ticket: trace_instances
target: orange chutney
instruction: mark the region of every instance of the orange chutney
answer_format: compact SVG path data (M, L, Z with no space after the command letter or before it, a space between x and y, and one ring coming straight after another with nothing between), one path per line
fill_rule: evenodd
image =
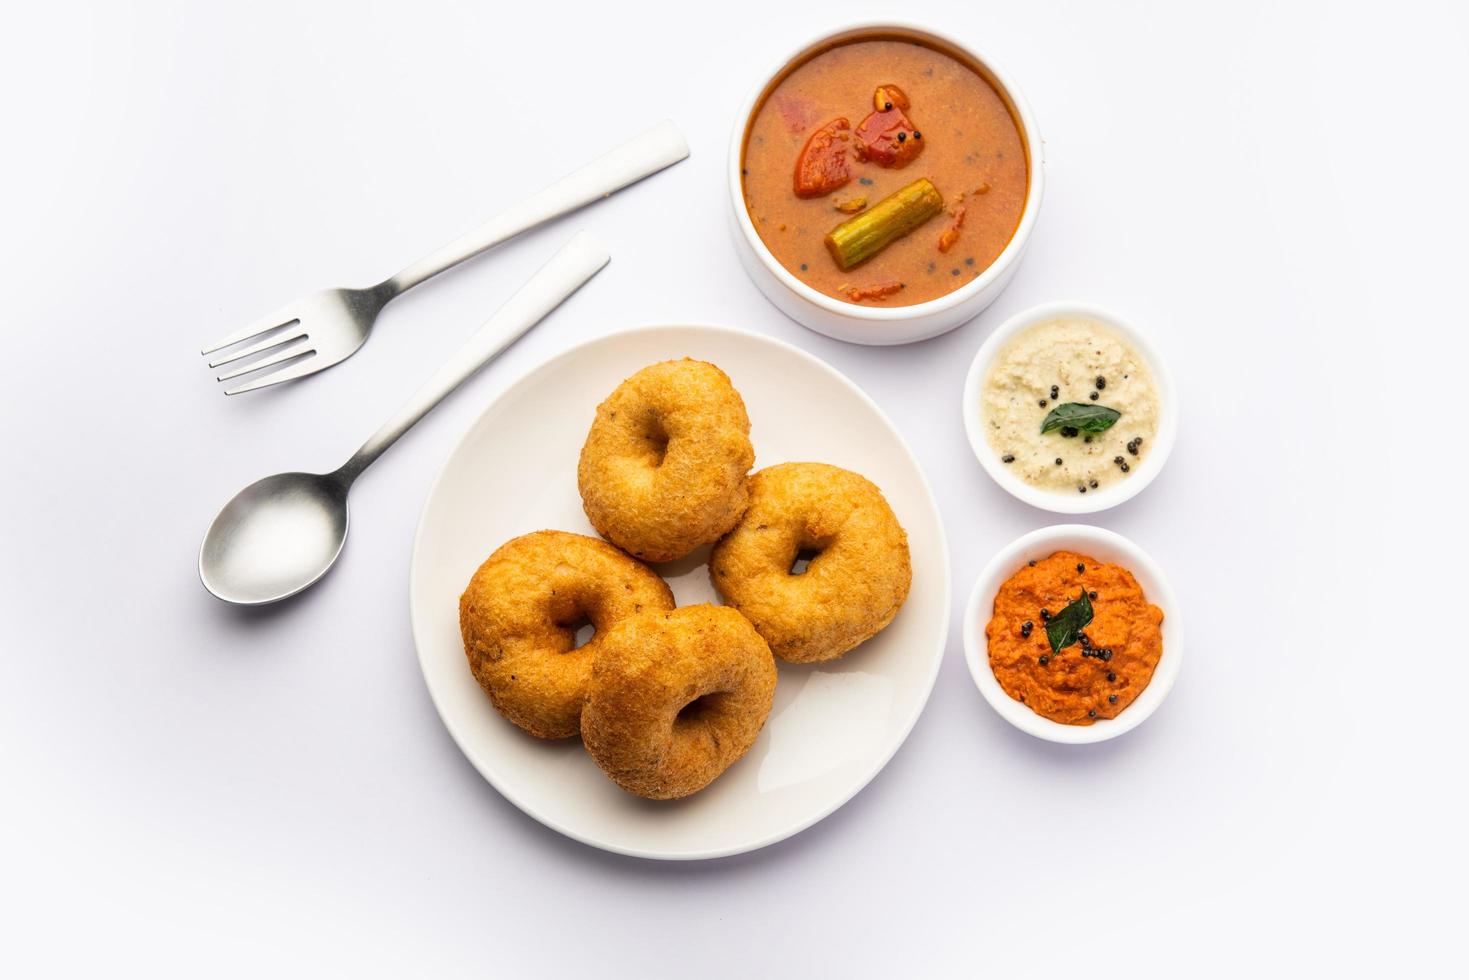
M1087 725L1099 718L1116 717L1146 688L1162 655L1162 610L1148 602L1141 588L1127 569L1066 550L1024 566L1003 583L995 599L993 616L986 628L990 667L1005 693L1045 717L1062 724ZM1082 630L1083 640L1053 652L1045 628L1047 617L1057 615L1084 592L1089 595L1094 617Z
M778 79L757 107L747 127L742 160L744 201L754 227L774 257L794 276L830 297L875 306L906 306L936 299L974 280L996 260L1014 235L1023 214L1029 186L1029 162L1022 134L1004 98L973 66L920 40L877 35L838 43L807 58ZM942 197L942 208L871 256L844 270L828 249L825 237L838 225L923 177L930 181Z

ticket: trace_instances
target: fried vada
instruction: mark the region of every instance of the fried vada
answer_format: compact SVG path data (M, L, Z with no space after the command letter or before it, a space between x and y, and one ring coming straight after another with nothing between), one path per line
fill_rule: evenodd
M566 738L577 734L593 660L607 633L624 620L641 612L660 612L674 609L674 600L668 585L652 570L603 541L584 535L545 530L515 538L498 548L476 571L460 599L460 625L465 650L473 675L498 711L511 722L538 738ZM596 629L592 639L578 649L575 644L577 630L588 622Z
M650 611L622 620L603 637L594 665L580 725L585 747L601 769L625 791L650 799L678 799L704 788L747 752L759 733L772 707L777 671L770 649L744 616L728 607L700 605L664 612Z
M819 463L785 463L757 471L750 480L751 502L739 524L713 548L709 567L712 583L726 603L745 615L779 658L792 663L827 661L841 656L888 626L908 596L912 576L907 536L880 490L864 477L838 467Z
M670 562L718 539L736 524L748 503L748 474L755 458L749 437L750 423L743 401L722 370L710 363L685 358L649 365L625 380L599 406L579 458L578 481L586 515L599 534L637 558L649 562Z

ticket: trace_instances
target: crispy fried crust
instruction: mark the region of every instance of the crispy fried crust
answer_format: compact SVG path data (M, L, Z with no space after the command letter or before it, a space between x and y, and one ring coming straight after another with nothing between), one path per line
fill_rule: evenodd
M907 536L878 488L857 473L820 463L785 463L756 472L751 479L751 503L738 526L713 548L709 567L713 585L727 603L743 612L778 657L792 663L834 660L888 626L907 597L912 578ZM803 574L791 574L793 563L804 552L816 552Z
M674 603L670 589L656 573L601 540L568 532L544 530L518 537L498 548L477 570L460 600L460 626L466 653L473 675L502 715L529 733L542 738L565 738L577 734L593 659L607 632L625 619L640 612L672 610ZM573 650L577 627L589 621L597 632L588 644Z
M772 706L777 672L769 647L743 616L725 606L687 606L671 612L648 612L623 620L604 637L594 667L580 726L587 751L608 776L630 793L652 799L678 799L704 788L747 752L757 737Z
M599 407L579 459L578 480L585 512L597 532L642 561L672 561L718 539L738 521L748 502L747 476L754 460L745 405L723 371L710 363L686 359L656 363L627 378Z

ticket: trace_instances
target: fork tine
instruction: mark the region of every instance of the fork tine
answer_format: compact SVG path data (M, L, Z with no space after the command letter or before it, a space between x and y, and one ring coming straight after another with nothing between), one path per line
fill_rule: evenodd
M214 369L246 357L264 352L278 346L297 342L306 339L307 335L289 329L278 334L273 335L259 342L230 353L216 360L209 362L208 367Z
M287 348L261 360L244 365L217 377L217 381L225 381L290 360L303 354L315 353L308 339L303 342Z
M315 372L336 362L323 362L323 358L314 354L240 386L225 390L225 395L234 395L274 385L279 383L293 380Z
M285 307L273 313L257 320L245 327L228 335L216 342L203 348L201 354L206 355L256 336L270 330L301 322L292 307Z

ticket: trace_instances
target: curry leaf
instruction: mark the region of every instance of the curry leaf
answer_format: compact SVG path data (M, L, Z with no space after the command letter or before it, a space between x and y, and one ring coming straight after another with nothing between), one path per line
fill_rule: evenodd
M1061 612L1050 618L1046 625L1046 633L1053 653L1058 653L1064 648L1078 642L1082 630L1092 622L1094 614L1087 592L1083 589L1078 598L1066 606Z
M1096 434L1102 432L1111 427L1120 417L1121 412L1102 405L1077 403L1064 403L1053 408L1044 419L1041 430L1043 434L1062 428L1074 428L1081 432Z

